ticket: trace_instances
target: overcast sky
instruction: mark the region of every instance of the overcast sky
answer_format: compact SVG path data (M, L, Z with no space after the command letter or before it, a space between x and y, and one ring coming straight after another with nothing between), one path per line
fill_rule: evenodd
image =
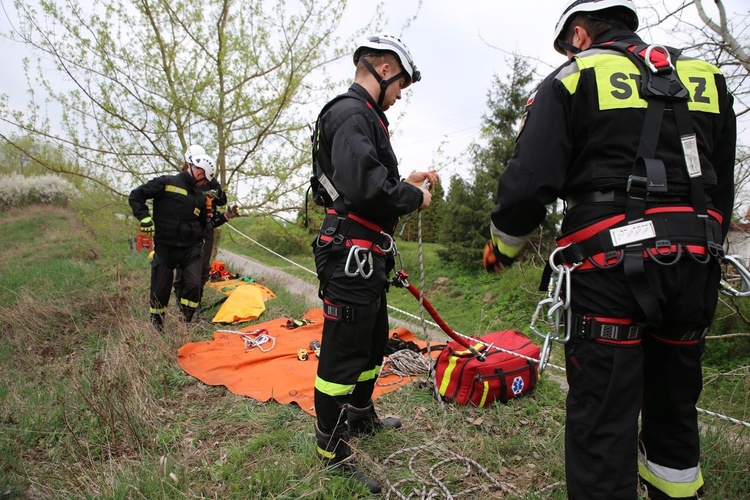
M531 58L540 76L545 75L566 60L552 48L552 37L555 24L567 0L425 0L416 21L402 31L405 22L416 13L419 0L383 0L387 23L386 31L402 36L423 76L423 80L407 89L403 99L388 111L395 150L401 161L401 174L430 167L441 142L445 142L445 157L459 159L441 171L445 181L450 175L468 171L468 158L460 156L469 144L478 137L482 114L486 111L486 97L494 75L504 78L509 74L510 53L515 52ZM0 38L0 65L4 70L0 85L0 93L8 94L14 107L22 107L28 99L20 56L28 53L24 47ZM350 0L350 6L340 26L342 34L356 33L370 19L375 3L362 0ZM335 62L330 69L335 76L351 80L354 69L350 58ZM750 6L748 0L725 0L731 19L733 12L746 16ZM646 40L678 45L671 37L653 33L640 33ZM7 31L7 19L0 12L0 30ZM645 0L635 0L636 7L646 6ZM665 0L668 5L676 5L679 0ZM310 120L314 121L316 112L311 112ZM0 0L4 7L11 0Z
M401 28L418 7L419 0L384 0L385 12L389 22L385 31L401 34L422 74L422 81L409 87L404 93L410 95L408 104L403 99L387 112L392 126L394 150L401 161L402 175L430 166L436 151L442 141L448 141L444 148L448 158L460 156L469 144L478 137L482 114L486 111L487 93L495 74L507 81L510 68L511 53L516 52L530 58L540 76L545 76L566 60L553 49L552 42L555 24L568 0L424 0L417 19L402 33ZM361 24L363 6L372 3L356 1L342 23L342 28ZM445 182L450 175L469 171L468 158L464 156L441 171ZM733 12L747 15L750 5L749 0L724 0L731 20ZM640 33L645 40L666 44L677 44L675 40L660 33ZM353 73L351 60L337 62L342 71ZM635 0L636 7L657 3ZM668 5L678 5L678 0L665 0Z

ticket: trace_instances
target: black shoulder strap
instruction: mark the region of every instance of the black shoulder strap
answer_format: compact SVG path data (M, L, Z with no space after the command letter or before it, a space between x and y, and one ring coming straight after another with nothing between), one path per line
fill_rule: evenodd
M655 157L665 109L669 105L673 110L685 157L686 168L690 177L691 203L698 217L703 217L708 225L706 201L701 176L699 160L696 160L697 150L696 140L688 110L689 93L678 77L675 64L681 51L660 45L628 44L621 42L598 44L597 48L616 50L626 55L639 69L641 77L639 93L648 103L640 140L632 172L628 179L625 214L628 223L637 223L643 219L646 208L646 200L649 193L667 192L666 170L662 161ZM661 308L644 271L643 241L637 241L625 247L624 270L626 278L635 297L651 324L659 324L661 320ZM712 243L707 240L707 247Z
M312 164L313 170L311 180L311 184L316 203L318 199L322 198L323 204L328 208L325 197L321 197L318 193L322 186L332 203L332 207L340 214L347 214L346 206L333 185L330 179L332 173L326 173L317 160L317 154L321 144L320 129L320 122L323 115L335 104L346 98L356 99L365 102L361 97L351 92L338 95L324 106L318 115L311 140L312 148ZM355 108L351 112L352 115L358 112Z

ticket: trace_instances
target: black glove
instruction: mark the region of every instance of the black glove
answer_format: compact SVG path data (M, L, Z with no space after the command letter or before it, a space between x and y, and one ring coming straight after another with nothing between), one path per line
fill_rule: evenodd
M154 232L154 225L153 221L151 217L146 217L140 221L140 230L142 234L146 235L153 236Z

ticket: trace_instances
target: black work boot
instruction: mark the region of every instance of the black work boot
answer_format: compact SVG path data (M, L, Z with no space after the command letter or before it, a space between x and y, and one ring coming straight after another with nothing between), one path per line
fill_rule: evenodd
M393 417L388 417L383 420L379 419L375 411L373 402L370 399L370 403L364 408L356 408L350 405L347 409L347 423L350 435L355 436L372 435L381 430L389 428L394 429L402 427L400 419Z
M158 332L163 332L164 330L164 314L152 314L154 313L150 314L150 319L152 324Z
M316 423L315 428L315 432L317 444L317 452L326 465L330 467L337 472L349 476L353 479L362 484L372 493L380 493L382 488L376 478L372 478L359 471L356 463L352 457L351 450L346 440L347 438L346 433L340 433L328 434L321 431Z
M185 323L191 323L196 310L195 308L185 306L181 306L181 310L183 319Z

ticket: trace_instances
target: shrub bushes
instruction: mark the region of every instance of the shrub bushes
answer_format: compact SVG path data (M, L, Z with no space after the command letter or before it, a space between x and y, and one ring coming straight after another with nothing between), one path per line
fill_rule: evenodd
M49 175L26 177L19 174L10 174L0 184L0 210L5 211L14 208L35 204L44 204L65 206L78 195L75 186L67 180L59 176Z

